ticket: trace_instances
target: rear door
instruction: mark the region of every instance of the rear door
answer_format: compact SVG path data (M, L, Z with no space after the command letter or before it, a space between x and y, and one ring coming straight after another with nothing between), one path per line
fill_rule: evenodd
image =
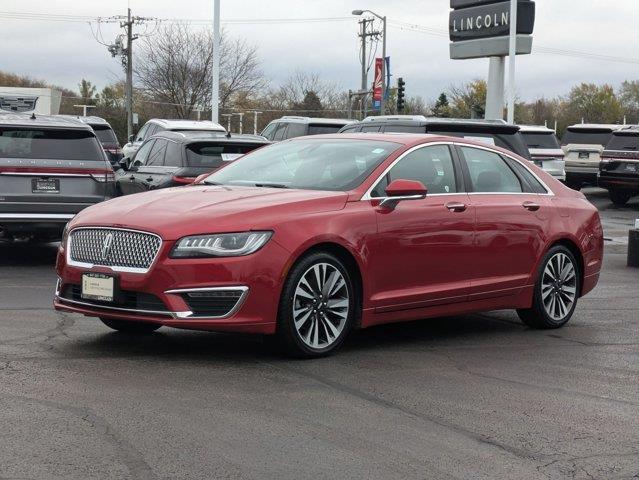
M137 191L146 191L158 188L164 184L171 178L167 171L164 164L167 148L169 144L169 140L162 138L157 138L149 153L149 155L144 164L138 167L138 171L134 173L136 187Z
M145 164L151 150L155 144L155 140L151 139L143 144L136 153L133 158L129 170L118 170L116 178L118 185L118 189L121 194L126 195L136 193L143 191L143 185L138 180L137 174L139 169Z
M476 212L475 243L475 254L470 266L471 289L470 300L475 300L516 294L530 279L542 250L546 244L546 232L550 231L549 225L550 217L548 197L539 193L542 184L531 186L522 176L515 164L493 151L476 147L458 146L458 151L464 165L467 188Z
M87 206L100 202L113 195L113 172L93 131L81 129L61 129L41 127L0 127L0 214L75 214Z

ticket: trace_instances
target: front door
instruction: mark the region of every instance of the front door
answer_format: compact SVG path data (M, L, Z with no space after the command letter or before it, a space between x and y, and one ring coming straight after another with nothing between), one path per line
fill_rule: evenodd
M465 301L469 293L473 247L474 209L467 194L463 190L457 168L449 144L440 144L420 147L403 156L380 180L371 193L371 207L377 212L378 233L370 251L371 297L373 305L379 312ZM402 201L391 211L379 208L379 198L384 197L384 188L395 179L419 180L429 189L425 199Z

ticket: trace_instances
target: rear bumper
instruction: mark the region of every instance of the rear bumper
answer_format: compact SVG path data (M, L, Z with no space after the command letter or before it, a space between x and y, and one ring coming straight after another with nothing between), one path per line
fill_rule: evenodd
M566 168L566 182L570 184L571 183L578 183L583 185L584 184L597 186L598 182L598 170L582 169L585 171L571 171Z
M599 177L599 186L608 190L613 189L635 191L639 192L639 175L618 175L603 173Z

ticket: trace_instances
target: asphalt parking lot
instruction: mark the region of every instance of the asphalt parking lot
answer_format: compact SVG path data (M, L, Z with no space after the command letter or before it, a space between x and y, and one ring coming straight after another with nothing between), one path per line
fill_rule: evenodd
M613 207L601 190L588 190L589 198L601 209L607 240L605 267L598 289L582 300L570 325L559 331L534 331L523 326L513 312L498 312L380 327L355 333L335 357L311 361L292 361L276 356L256 337L164 330L142 338L112 333L97 320L53 311L50 306L55 275L53 269L56 245L0 244L0 479L302 479L428 479L639 478L639 270L626 268L625 235L639 213L639 198L622 208Z

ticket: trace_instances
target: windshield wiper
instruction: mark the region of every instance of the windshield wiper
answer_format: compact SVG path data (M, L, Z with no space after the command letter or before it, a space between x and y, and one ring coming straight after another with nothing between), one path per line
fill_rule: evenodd
M205 181L201 182L207 185L222 185L221 183L212 181L208 181L204 180Z
M287 185L278 183L255 183L254 185L257 187L274 188L278 188L285 189L289 188Z

